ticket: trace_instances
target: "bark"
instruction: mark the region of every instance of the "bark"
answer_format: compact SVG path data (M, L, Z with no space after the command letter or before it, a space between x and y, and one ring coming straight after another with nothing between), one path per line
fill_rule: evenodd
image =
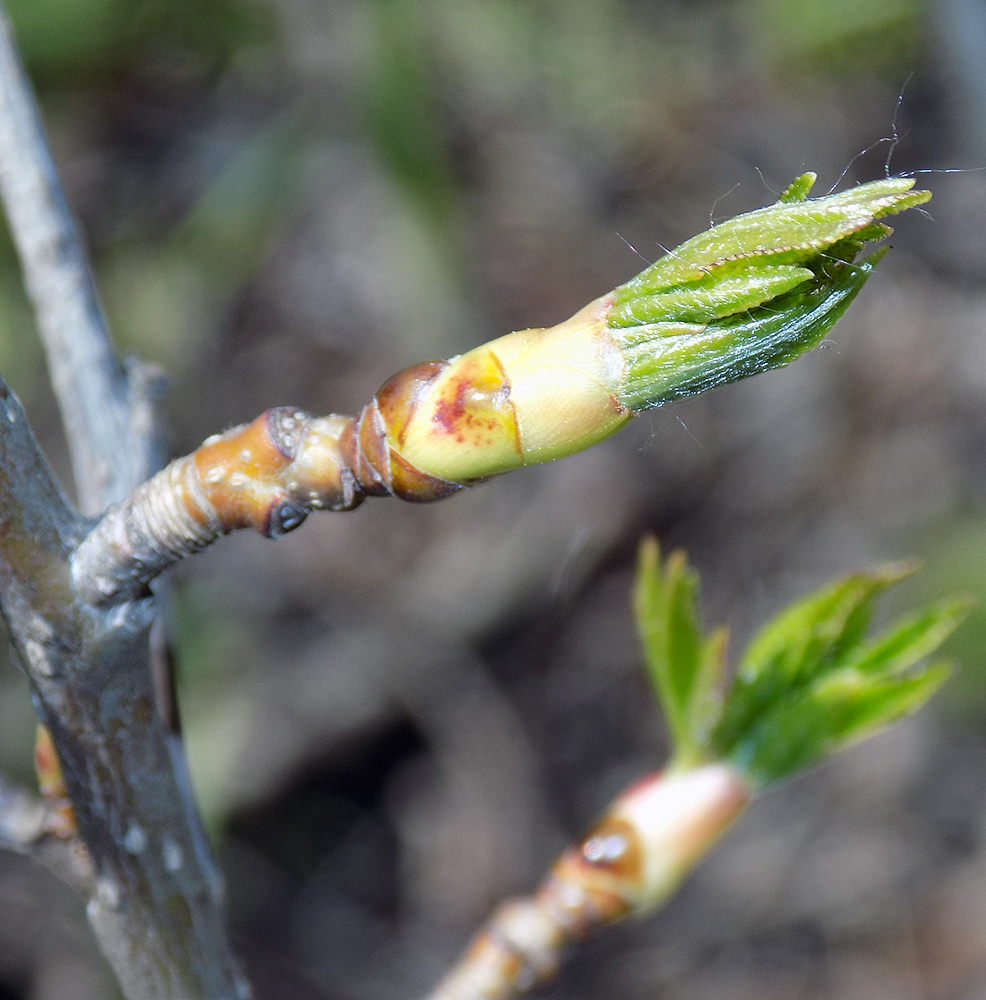
M95 516L111 503L121 499L162 465L161 436L156 430L153 402L161 379L150 367L133 362L122 364L115 353L98 299L85 253L48 152L36 104L19 58L8 17L0 4L0 193L23 269L25 284L34 308L70 448L80 510Z
M52 734L90 870L87 912L99 943L129 999L248 998L249 990L230 951L225 932L221 880L197 815L178 733L155 699L149 637L158 609L154 597L125 603L106 613L80 600L71 581L70 556L90 524L65 498L52 477L15 397L0 381L0 605L31 688L39 717ZM69 440L81 507L90 514L123 497L160 466L159 438L153 412L153 380L139 367L121 365L113 351L83 251L43 139L38 112L14 46L9 23L0 7L0 189L42 335ZM9 821L5 846L22 848L33 841L31 833ZM21 798L7 794L0 801L28 816Z

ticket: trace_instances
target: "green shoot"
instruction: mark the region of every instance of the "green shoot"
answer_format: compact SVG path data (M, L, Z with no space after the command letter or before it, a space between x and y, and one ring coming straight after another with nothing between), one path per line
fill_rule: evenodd
M722 628L703 638L698 619L698 578L679 551L662 562L655 539L642 543L634 606L648 673L667 720L673 747L671 767L684 769L707 761L725 760L740 768L755 787L762 788L863 739L921 707L950 675L948 663L926 661L963 619L971 604L966 598L945 599L904 617L875 637L868 637L875 601L883 591L914 571L912 566L893 565L848 576L803 598L770 621L750 643L727 690L724 682L726 633Z
M818 343L839 319L879 262L881 251L860 258L869 245L892 232L880 219L928 201L931 192L913 189L913 178L887 178L817 198L807 198L816 176L808 172L795 179L773 205L729 219L687 241L616 290L607 321L609 330L623 348L627 369L617 395L624 406L639 411L789 363Z

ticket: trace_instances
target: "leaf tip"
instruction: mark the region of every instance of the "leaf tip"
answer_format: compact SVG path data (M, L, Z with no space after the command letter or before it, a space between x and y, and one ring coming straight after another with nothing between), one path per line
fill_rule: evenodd
M810 171L802 174L795 178L779 196L778 203L792 203L806 200L811 189L817 179L817 173Z

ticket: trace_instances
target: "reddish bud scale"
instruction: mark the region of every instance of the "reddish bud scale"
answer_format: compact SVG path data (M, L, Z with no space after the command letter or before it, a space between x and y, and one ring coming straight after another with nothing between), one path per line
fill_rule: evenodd
M422 363L403 370L385 383L351 425L342 432L339 443L341 456L362 492L367 495L394 495L411 502L427 502L442 499L461 489L464 484L450 481L426 474L402 457L398 449L432 384L448 365L447 360Z
M637 830L620 816L607 815L582 841L561 855L537 893L537 900L569 931L571 938L582 939L597 927L618 921L631 913L632 906L627 897L639 891L644 876L643 847Z
M249 527L270 537L278 537L297 526L311 509L351 510L367 496L396 495L406 500L424 502L444 498L463 486L425 475L388 447L394 431L414 408L415 392L444 361L417 366L390 380L356 418L315 418L291 407L267 411L250 424L208 441L192 455L198 482L211 507L210 513L226 531Z
M470 484L502 472L563 457L602 441L626 423L632 413L616 399L624 370L622 350L605 326L612 300L611 294L595 301L556 327L516 331L450 360L407 369L386 384L377 397L392 463L404 462L419 473L449 484Z

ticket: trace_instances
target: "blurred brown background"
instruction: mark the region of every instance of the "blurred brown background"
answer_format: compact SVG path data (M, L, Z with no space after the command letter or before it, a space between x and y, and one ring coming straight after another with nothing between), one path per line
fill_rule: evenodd
M546 995L561 998L968 1000L986 995L986 178L986 9L982 0L704 0L6 0L40 95L66 189L87 235L105 305L121 346L164 367L175 454L275 404L353 413L388 375L412 361L449 356L511 329L558 322L712 220L762 205L803 169L818 171L820 192L882 175L897 115L892 170L976 168L922 177L935 201L899 222L893 252L822 348L794 366L642 417L614 440L565 462L512 475L431 508L371 500L354 514L317 516L279 543L237 535L173 572L173 630L180 657L182 705L197 788L227 872L232 933L262 1000L379 1000L420 995L441 975L496 900L531 887L550 860L627 782L662 763L665 738L641 669L627 604L636 544L646 530L687 549L702 573L707 622L729 622L736 647L780 605L829 576L881 560L919 554L927 568L901 601L965 588L985 599L952 646L964 669L929 712L764 798L664 913L588 946ZM20 858L0 855L0 1000L87 1000L115 995L76 899ZM6 235L0 251L0 369L22 397L55 467L67 479L58 419ZM33 720L22 676L0 663L0 769L30 786Z

